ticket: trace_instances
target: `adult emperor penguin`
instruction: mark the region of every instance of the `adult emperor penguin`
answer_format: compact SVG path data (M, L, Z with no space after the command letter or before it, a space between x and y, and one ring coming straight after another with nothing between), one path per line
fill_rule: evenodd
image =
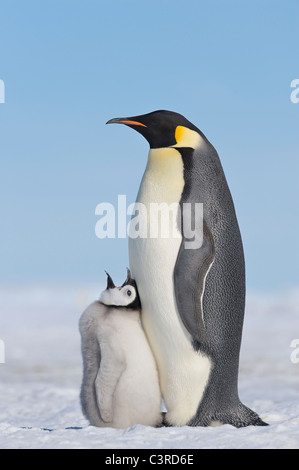
M138 116L112 119L107 123L122 123L134 129L144 136L150 146L147 164L136 201L145 205L147 211L139 211L139 223L151 225L151 203L166 204L176 207L176 229L168 238L163 236L129 237L129 255L132 274L137 283L142 306L142 322L158 365L162 394L167 408L166 424L176 426L205 426L217 424L230 424L236 427L265 424L256 413L247 407L240 401L238 393L238 371L245 302L245 269L242 242L232 198L217 152L202 132L182 115L169 111L161 110ZM195 225L195 237L202 243L189 246L182 219L186 203L203 203L202 221L192 220Z

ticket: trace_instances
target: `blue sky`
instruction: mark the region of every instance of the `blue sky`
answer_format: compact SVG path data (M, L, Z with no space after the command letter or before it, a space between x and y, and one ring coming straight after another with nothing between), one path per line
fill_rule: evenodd
M276 1L272 0L214 0L204 1L150 0L106 0L2 0L0 10L0 78L5 82L5 103L0 105L0 208L1 214L0 283L45 283L102 282L104 268L119 282L123 280L128 263L127 239L100 240L95 236L96 206L101 202L117 203L117 194L126 194L128 203L134 202L146 162L148 145L140 135L123 126L104 126L107 120L114 117L142 114L158 109L168 109L182 113L203 131L218 151L233 195L245 248L248 290L273 290L298 286L298 205L299 105L291 102L291 81L299 77L298 57L299 5L297 0Z

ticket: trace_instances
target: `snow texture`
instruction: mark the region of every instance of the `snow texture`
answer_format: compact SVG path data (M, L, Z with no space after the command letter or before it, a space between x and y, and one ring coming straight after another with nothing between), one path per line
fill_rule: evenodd
M237 429L229 425L205 428L178 427L158 429L137 425L125 430L90 427L81 412L79 397L82 369L78 320L85 307L99 295L101 288L96 286L38 287L31 286L11 287L3 286L0 290L0 339L5 343L5 363L0 363L0 448L28 449L33 448L52 449L56 448L71 449L97 448L108 449L238 449L279 449L299 448L299 353L294 347L294 343L299 349L299 291L295 290L272 295L251 295L247 302L240 366L239 390L242 401L261 415L262 419L269 423L269 427L252 427Z

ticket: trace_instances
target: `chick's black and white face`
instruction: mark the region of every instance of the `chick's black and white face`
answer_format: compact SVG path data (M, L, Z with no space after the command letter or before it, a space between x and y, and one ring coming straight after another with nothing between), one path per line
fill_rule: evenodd
M135 288L131 285L124 285L126 286L119 287L109 288L103 291L100 297L100 301L104 304L108 306L110 305L127 307L134 303L137 298L137 293Z
M136 283L134 279L132 279L130 270L127 267L127 277L125 281L122 286L116 287L110 275L105 271L107 275L107 288L102 293L99 300L103 304L108 306L119 307L125 307L130 309L139 310L141 309L141 305Z

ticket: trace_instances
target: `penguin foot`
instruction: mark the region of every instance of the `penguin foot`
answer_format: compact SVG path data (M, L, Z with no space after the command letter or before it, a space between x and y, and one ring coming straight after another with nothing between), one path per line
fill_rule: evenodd
M229 424L237 428L240 428L250 426L268 426L268 423L265 423L259 416L259 415L252 410L241 403L235 408L231 409L214 413L213 415L209 413L202 413L199 409L197 415L187 424L190 426L210 426L216 425L213 423L224 424Z
M154 426L156 428L160 428L165 426L164 422L164 418L165 412L161 412L160 416L160 420L159 418Z
M167 414L168 413L164 412L162 414L163 417L162 426L167 427L172 427L172 426L167 420Z
M232 412L228 417L226 421L227 424L230 424L237 428L240 428L250 426L268 426L268 423L266 423L261 419L257 413L245 406L246 405L241 404L237 409L236 413Z

